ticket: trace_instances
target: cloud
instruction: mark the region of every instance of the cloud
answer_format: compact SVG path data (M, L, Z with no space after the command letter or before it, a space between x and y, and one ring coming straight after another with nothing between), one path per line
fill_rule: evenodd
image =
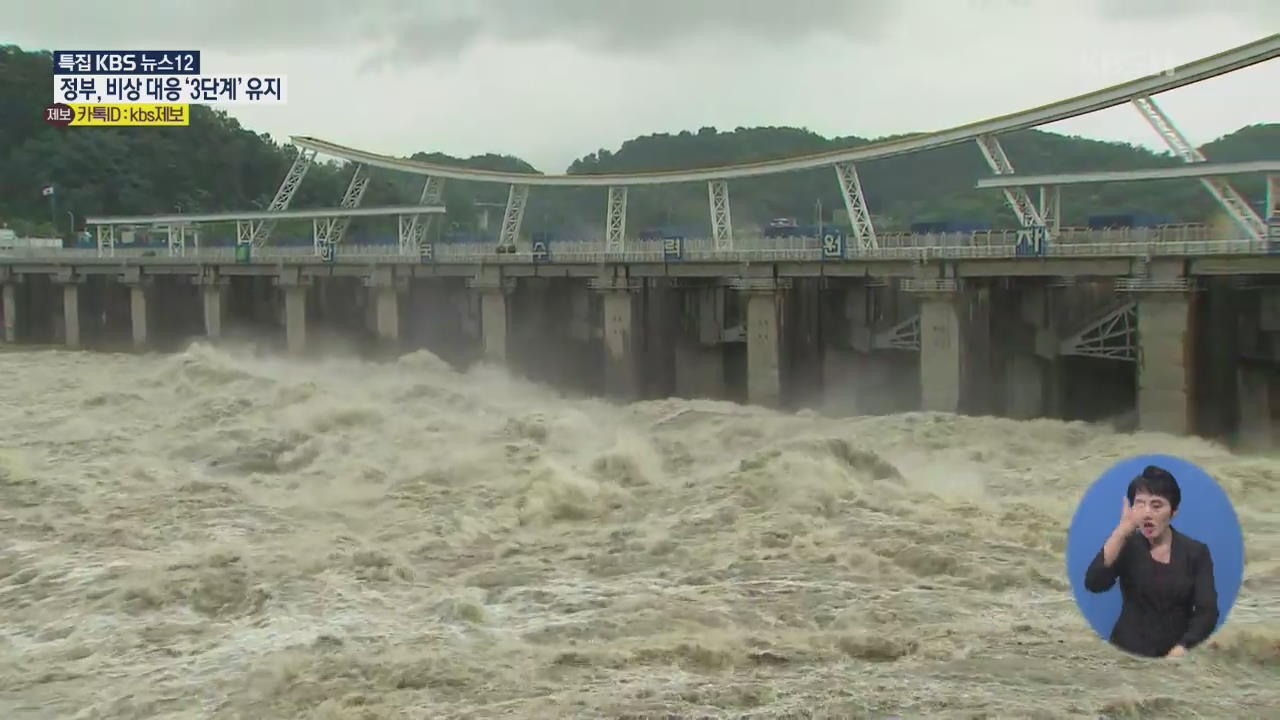
M880 32L896 12L895 0L501 0L203 0L154 0L86 3L81 0L46 0L24 6L10 32L45 46L111 48L175 46L262 51L332 47L334 52L354 54L357 61L411 64L455 58L485 40L512 43L559 43L595 53L646 54L703 41L732 40L790 47L824 35L833 39L869 38Z
M876 33L893 14L893 0L791 0L697 0L557 0L553 2L527 2L523 0L481 0L470 2L415 3L397 2L399 13L386 35L395 42L389 54L400 61L429 60L449 55L482 38L510 42L556 42L600 54L656 52L701 41L731 40L793 46L823 35L835 38L867 37Z
M1122 19L1134 19L1155 17L1171 19L1191 15L1209 15L1230 16L1246 23L1262 22L1272 24L1268 27L1260 26L1257 33L1259 38L1277 31L1280 27L1280 3L1275 0L1100 0L1099 9L1101 16Z

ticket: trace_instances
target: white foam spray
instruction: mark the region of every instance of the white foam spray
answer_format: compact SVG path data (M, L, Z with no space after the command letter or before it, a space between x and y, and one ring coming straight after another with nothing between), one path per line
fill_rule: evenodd
M425 352L383 365L350 359L288 360L197 345L178 355L130 356L42 350L0 354L0 718L32 718L769 717L1072 717L1130 713L1166 717L1261 717L1279 705L1280 461L1238 457L1210 443L1051 421L1020 422L922 413L838 420L709 402L657 401L622 407L595 400L571 400L488 367L459 375ZM1065 533L1078 498L1103 469L1142 451L1178 454L1214 471L1235 502L1246 530L1250 574L1227 628L1203 649L1156 672L1100 643L1077 612L1064 576Z

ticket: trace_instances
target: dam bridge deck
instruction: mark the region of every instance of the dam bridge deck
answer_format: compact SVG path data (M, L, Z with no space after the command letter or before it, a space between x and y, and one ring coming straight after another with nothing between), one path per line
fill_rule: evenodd
M536 246L526 243L501 253L495 247L463 243L434 245L428 255L405 253L395 244L341 245L329 256L318 255L312 246L256 246L246 257L236 246L71 248L20 248L0 252L0 270L6 274L75 272L87 274L111 273L122 267L136 267L155 274L199 274L201 266L216 266L226 275L265 275L283 266L294 266L307 275L358 274L371 266L397 266L397 274L416 276L470 276L483 267L499 267L508 276L593 276L605 268L624 266L633 277L712 277L741 275L743 266L773 265L775 275L793 277L916 276L921 265L952 264L956 275L993 276L1122 276L1139 273L1141 264L1153 258L1185 259L1189 274L1280 274L1280 242L1229 237L1200 225L1102 230L1064 228L1053 242L1037 247L1027 242L1024 230L901 236L879 248L833 247L817 238L742 238L735 249L716 249L711 238L684 240L676 247L661 240L635 241L622 251L609 251L603 242L559 242Z

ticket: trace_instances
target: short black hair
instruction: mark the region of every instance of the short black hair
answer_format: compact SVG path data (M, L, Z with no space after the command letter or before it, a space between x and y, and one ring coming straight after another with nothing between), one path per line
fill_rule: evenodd
M1175 478L1168 470L1149 464L1140 475L1132 480L1128 489L1127 496L1131 506L1137 493L1142 492L1162 497L1168 500L1174 512L1178 509L1181 499L1180 488Z

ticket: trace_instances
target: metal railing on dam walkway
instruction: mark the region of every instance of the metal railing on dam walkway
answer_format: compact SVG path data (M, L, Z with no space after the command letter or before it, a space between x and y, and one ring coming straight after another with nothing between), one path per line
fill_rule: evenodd
M1050 241L1034 249L1020 231L882 235L880 248L840 247L836 253L816 237L775 238L736 237L733 250L716 250L712 238L682 238L677 253L662 240L629 240L624 251L608 251L603 241L560 241L548 243L542 252L535 252L526 241L509 252L498 252L494 246L466 243L433 245L430 258L423 258L415 247L403 251L396 244L367 244L339 245L332 262L370 264L534 264L720 263L725 262L838 262L888 260L1081 258L1280 254L1280 244L1233 237L1200 224L1157 228L1127 228L1111 230L1064 228ZM0 263L33 262L62 264L116 262L139 264L237 263L235 246L135 247L124 245L111 248L26 248L0 249ZM312 246L268 246L252 248L251 263L308 264L323 262Z

